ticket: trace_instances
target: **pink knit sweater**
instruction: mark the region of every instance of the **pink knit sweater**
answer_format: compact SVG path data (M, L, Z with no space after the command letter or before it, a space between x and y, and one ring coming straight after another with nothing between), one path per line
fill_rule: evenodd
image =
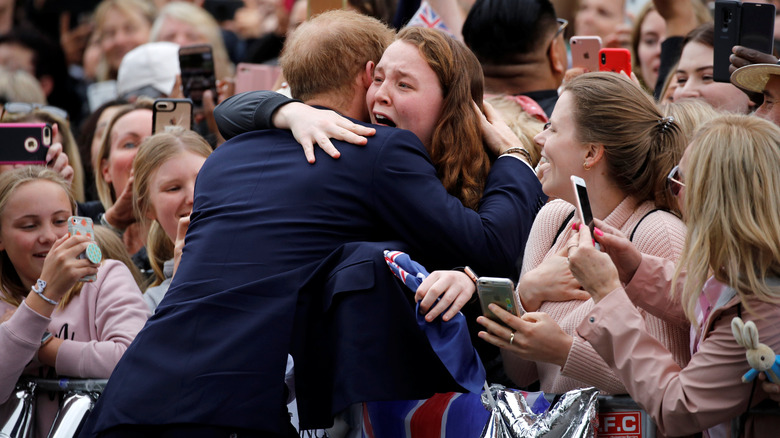
M113 260L104 260L98 272L96 281L84 284L80 293L71 300L65 308L57 308L49 319L35 312L23 302L7 322L0 324L0 406L8 400L20 375L24 374L35 377L56 378L61 376L104 379L108 378L119 359L145 323L149 312L140 291L127 267L120 262ZM59 398L52 399L42 390L36 399L36 437L46 437L58 408ZM56 360L56 369L52 370L37 361L37 354L42 336L45 330L64 340L59 349ZM15 307L0 300L0 315Z
M508 373L519 386L526 386L539 378L543 392L561 393L578 388L594 386L609 394L625 394L626 390L619 380L589 343L575 333L577 327L594 305L592 300L583 301L573 300L564 302L544 302L539 310L550 315L566 333L573 336L573 344L563 368L549 363L526 361L517 357L505 357ZM575 208L563 200L554 200L541 209L533 225L525 251L521 276L538 266L548 257L562 251L573 232L569 223L555 242L553 242L556 233L566 218ZM686 228L680 219L668 212L658 211L646 216L637 229L632 242L641 252L677 261L684 245ZM689 344L689 328L668 324L640 309L651 335L660 341L673 354L675 361L683 367L690 359ZM636 201L629 197L623 200L604 221L629 237L640 220L656 206L650 201L637 205Z

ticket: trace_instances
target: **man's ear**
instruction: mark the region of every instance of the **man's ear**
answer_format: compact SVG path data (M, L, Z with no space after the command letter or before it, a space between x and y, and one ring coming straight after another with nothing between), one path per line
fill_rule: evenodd
M373 75L375 67L375 63L372 61L368 61L366 64L365 70L363 75L360 76L366 89L369 88L373 80Z
M548 57L552 71L559 74L564 74L566 70L568 62L567 57L567 52L565 49L565 43L562 37L556 36L551 43L548 50Z

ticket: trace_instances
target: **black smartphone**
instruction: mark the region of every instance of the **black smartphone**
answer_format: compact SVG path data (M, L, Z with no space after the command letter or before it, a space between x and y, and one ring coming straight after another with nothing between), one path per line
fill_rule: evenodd
M192 111L193 104L190 99L159 98L155 101L153 107L153 135L161 132L165 132L168 127L175 126L180 126L186 129L192 129Z
M32 164L45 165L48 150L52 143L52 131L50 125L43 123L0 123L0 136L3 140L0 149L0 164Z
M773 53L774 35L775 6L771 4L753 3L744 3L734 0L717 0L715 4L714 19L714 43L713 76L714 80L720 82L730 82L730 58L733 46L739 45L766 53Z
M182 87L184 96L192 101L194 107L198 109L202 108L203 103L203 92L207 90L211 90L213 95L215 105L217 96L214 60L211 46L207 44L200 44L198 45L184 46L179 49L179 58L181 74Z

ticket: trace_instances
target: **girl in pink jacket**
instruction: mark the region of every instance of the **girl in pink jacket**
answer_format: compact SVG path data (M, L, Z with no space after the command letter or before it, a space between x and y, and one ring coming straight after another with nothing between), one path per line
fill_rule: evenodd
M141 292L125 264L112 260L105 260L99 265L77 257L86 250L91 241L85 236L68 236L68 218L75 213L75 203L67 183L53 171L40 167L30 166L0 173L0 325L0 404L7 402L20 376L47 378L69 377L107 379L127 347L146 321L148 311L142 299ZM58 408L59 398L46 393L39 393L36 402L35 436L47 436ZM98 275L93 282L78 282L86 275Z

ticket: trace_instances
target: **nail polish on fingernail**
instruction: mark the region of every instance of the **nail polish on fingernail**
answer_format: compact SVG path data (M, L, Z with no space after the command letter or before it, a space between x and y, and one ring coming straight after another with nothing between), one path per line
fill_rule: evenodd
M578 227L577 228L577 224L576 222L572 224L572 229L575 231L577 231Z
M594 232L596 236L603 237L604 233L599 229L600 228L594 227Z

